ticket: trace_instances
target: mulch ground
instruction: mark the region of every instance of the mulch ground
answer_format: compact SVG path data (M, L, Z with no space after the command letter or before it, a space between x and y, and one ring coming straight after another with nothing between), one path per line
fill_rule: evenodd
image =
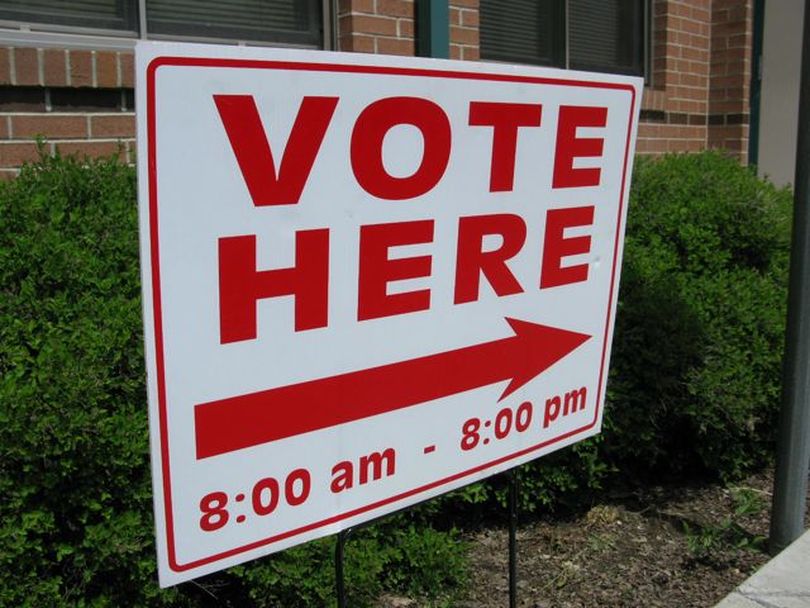
M712 607L770 558L765 551L769 522L773 473L767 470L728 487L716 485L660 486L618 496L609 496L582 515L566 520L543 520L524 522L518 530L518 606L525 608L591 608L595 607L692 608ZM508 605L508 534L504 526L469 533L471 570L470 583L462 598L437 604L462 608L501 608ZM381 608L408 608L436 605L407 598L387 597L380 602Z

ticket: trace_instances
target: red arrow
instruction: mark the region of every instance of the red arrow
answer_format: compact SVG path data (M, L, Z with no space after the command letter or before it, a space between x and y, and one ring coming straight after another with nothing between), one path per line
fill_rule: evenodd
M506 318L516 335L506 338L400 362L196 405L195 414L197 458L201 459L407 407L503 381L511 380L500 399L509 395L589 339L588 335L519 320Z

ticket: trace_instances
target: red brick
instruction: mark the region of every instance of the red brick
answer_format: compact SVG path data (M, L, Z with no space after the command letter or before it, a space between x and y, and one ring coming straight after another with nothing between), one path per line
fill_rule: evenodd
M480 51L478 46L465 46L461 47L462 51L462 59L470 61L480 61Z
M667 140L663 139L651 139L646 142L646 151L652 153L663 153L667 151Z
M374 14L374 0L340 0L339 5L339 15L348 14L354 12Z
M714 36L729 36L746 32L746 23L743 21L729 21L722 23L717 23L713 25L712 34Z
M655 90L648 87L645 87L642 98L642 109L663 109L663 105L666 97L664 91Z
M451 26L456 25L461 25L461 9L451 7L449 10L449 23Z
M450 41L456 43L470 45L479 45L479 34L478 30L458 27L450 27Z
M684 152L688 151L687 143L682 140L678 139L667 139L667 152Z
M667 67L671 70L675 72L681 73L687 71L689 62L685 60L681 59L676 59L672 58L669 62Z
M689 41L690 46L701 49L705 48L709 48L709 38L705 36L701 36L696 34L689 34Z
M480 22L479 15L479 11L468 10L464 10L461 15L462 19L461 22L463 26L467 27L471 27L478 28Z
M697 74L705 75L709 74L709 67L706 63L702 62L693 61L689 61L686 70L692 73Z
M676 3L672 2L669 6L669 13L680 17L685 16L689 16L691 15L689 7Z
M81 51L71 50L69 53L69 71L70 85L76 87L87 87L93 85L92 55L91 51Z
M135 137L135 117L131 114L123 114L119 115L91 116L91 137L96 138L121 137Z
M746 61L741 61L737 62L729 62L724 65L726 75L735 75L739 77L746 77L749 75L748 64Z
M120 82L120 86L124 88L134 88L134 58L133 53L119 53Z
M697 22L690 19L681 19L681 30L690 33L696 35L700 34L701 28L701 23Z
M357 34L372 34L392 36L396 36L396 20L391 18L386 18L373 16L357 15L353 15L340 18L342 31L344 22L351 32Z
M690 43L690 39L689 34L684 32L678 31L671 31L669 37L669 43L687 47Z
M451 43L450 48L450 59L456 60L460 60L462 57L462 51L460 46Z
M136 158L137 152L137 144L134 139L126 141L127 157L127 163L134 164Z
M344 51L371 53L375 53L375 45L374 38L370 36L353 35L340 38L340 49Z
M718 24L727 23L729 16L729 12L725 9L715 8L712 12L712 24Z
M8 123L9 117L0 115L0 139L8 139L9 134L8 129Z
M735 75L713 75L712 82L712 87L732 87L738 85L739 81L739 76Z
M722 52L726 62L737 61L748 61L750 57L750 48L739 47L735 48L729 48Z
M16 81L15 84L20 85L35 86L40 84L38 50L34 48L14 48L14 60Z
M410 40L390 38L378 38L376 42L377 44L377 52L381 54L399 55L406 56L412 56L415 54L414 41Z
M639 138L636 144L636 151L635 149L636 154L644 155L649 154L650 151L647 145L647 141Z
M696 20L701 22L708 23L711 21L711 15L709 11L703 8L692 7L691 12L691 17Z
M44 86L50 86L61 87L67 85L66 64L66 51L59 49L45 49L43 57L43 68Z
M638 134L639 138L654 138L660 136L660 125L653 123L648 123L640 122Z
M126 144L114 142L84 141L86 142L56 142L56 148L61 155L66 156L76 155L80 157L91 157L95 158L115 156L119 158L124 158L126 153Z
M119 86L118 77L117 54L115 52L101 51L97 51L95 57L96 81L96 86L102 88L116 88Z
M735 6L729 10L729 20L733 22L744 22L748 20L751 15L749 12L748 7L743 4L742 6Z
M406 0L377 0L376 7L376 14L380 16L405 17L414 18L414 2Z
M43 114L39 115L17 115L12 117L12 131L15 139L30 138L41 136L48 138L82 138L87 137L87 124L86 117L82 115L60 115Z
M29 142L21 143L17 142L11 143L0 142L0 167L8 168L21 166L23 163L36 161L39 157L38 147L35 142Z
M399 19L398 22L398 36L401 38L414 38L414 21L407 19Z
M700 76L695 75L687 73L680 73L680 84L685 86L694 87L704 87L707 85Z
M479 0L450 0L450 6L478 9L479 7Z
M0 48L0 84L11 84L10 61L10 56L8 48Z
M742 33L740 34L735 34L729 38L728 43L729 48L747 48L751 46L750 38L748 33Z
M691 48L689 47L682 47L681 51L681 55L685 58L696 61L708 62L709 58L709 54L707 50Z
M719 101L712 104L712 113L726 114L727 113L741 113L744 108L743 100L728 100L726 101Z

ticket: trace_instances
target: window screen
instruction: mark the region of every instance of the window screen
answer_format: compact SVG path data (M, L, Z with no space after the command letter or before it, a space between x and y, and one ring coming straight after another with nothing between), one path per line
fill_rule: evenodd
M577 69L626 73L639 75L643 73L643 31L644 9L642 0L569 0L569 67Z
M515 0L507 2L494 0L480 0L480 41L482 58L492 60L562 66L564 62L564 7L559 0Z
M645 0L480 0L480 33L481 55L484 59L641 75L644 70Z
M317 0L146 0L147 29L150 34L219 38L252 41L274 41L300 44L321 45L321 2Z
M0 19L20 22L32 25L47 25L70 26L135 32L137 28L136 2L132 0L0 0Z

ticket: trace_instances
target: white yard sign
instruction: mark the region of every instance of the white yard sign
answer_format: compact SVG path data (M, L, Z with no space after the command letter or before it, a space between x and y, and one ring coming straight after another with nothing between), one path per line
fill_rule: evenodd
M624 226L642 81L636 78L500 65L285 50L141 43L137 44L140 216L154 488L161 584L169 585L320 537L497 473L598 433L601 422L620 269Z

